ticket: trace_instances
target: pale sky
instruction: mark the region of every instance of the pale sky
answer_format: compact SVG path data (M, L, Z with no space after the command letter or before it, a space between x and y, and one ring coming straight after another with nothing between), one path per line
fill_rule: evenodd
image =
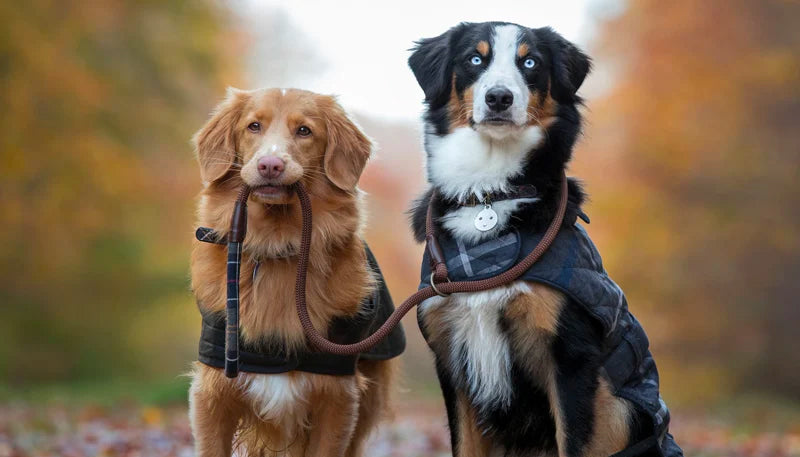
M596 16L609 15L620 6L620 0L602 2L602 9L596 0L532 0L522 1L500 0L462 0L445 2L430 0L381 1L373 0L336 1L302 0L281 1L271 0L243 0L234 4L243 24L255 41L250 48L251 57L248 66L248 80L254 86L300 87L318 92L337 94L345 108L373 116L399 120L418 119L421 112L423 95L406 63L414 41L424 37L436 36L461 21L479 22L493 20L502 20L532 27L549 25L568 39L584 46L592 40ZM296 39L313 50L313 58L295 54L291 44L275 50L272 39L287 22L303 34ZM290 55L289 59L272 60L269 56ZM293 68L286 74L279 69L285 67ZM297 34L290 34L293 41Z

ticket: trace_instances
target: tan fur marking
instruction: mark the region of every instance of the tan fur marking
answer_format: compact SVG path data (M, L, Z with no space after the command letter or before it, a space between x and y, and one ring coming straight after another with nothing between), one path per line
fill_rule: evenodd
M560 456L564 457L568 439L555 378L556 368L549 349L553 338L558 332L558 318L562 310L565 298L562 293L546 285L535 283L529 283L532 292L518 296L506 306L506 319L516 324L511 326L511 343L514 350L525 355L519 359L525 361L524 368L547 394L556 428L556 439ZM628 421L632 408L627 401L614 396L606 380L601 377L594 402L595 412L595 424L591 439L582 456L591 457L612 455L625 447L628 441L629 428Z
M450 351L446 349L451 337L447 320L447 311L451 305L450 302L453 298L444 298L436 297L429 300L441 300L438 304L425 306L424 311L424 319L427 339L425 340L433 347L439 347L442 349L436 351L437 355L441 360L444 365L449 365L450 361L449 359Z
M457 393L456 405L458 420L458 435L459 439L457 445L458 451L455 455L462 457L488 457L490 452L491 444L479 428L477 423L475 411L467 397L462 392Z
M527 107L528 117L528 125L539 125L546 129L556 120L555 114L558 107L557 103L552 97L548 91L546 94L536 91L532 91L529 96L528 109Z
M448 104L448 110L450 117L450 129L451 133L456 128L469 126L470 120L472 116L473 98L474 88L470 87L466 89L461 98L458 95L456 89L456 77L453 73L451 88L451 95Z
M524 43L523 43L518 46L517 54L520 58L524 57L528 54L529 50L529 48L528 44Z
M467 126L472 118L472 113L474 97L474 87L471 86L464 91L462 105L463 103L462 113L463 111L463 121Z
M607 381L601 377L595 399L595 424L592 436L585 453L586 456L606 456L614 454L625 448L629 440L629 418L633 408L627 400L614 396Z
M567 457L566 451L568 442L568 437L566 431L566 427L563 415L558 391L555 378L556 373L553 369L548 385L547 392L548 400L550 404L551 412L556 428L556 440L559 457Z
M519 359L525 361L523 367L547 394L556 429L556 439L559 449L566 449L567 439L555 377L556 369L550 349L553 338L558 334L558 321L565 299L562 293L548 286L538 283L528 282L532 292L520 295L506 306L506 319L516 324L511 326L511 343L515 352L525 355Z
M476 45L476 50L484 57L486 57L489 53L489 43L486 41L481 41Z
M528 284L531 288L531 292L518 295L506 306L506 315L511 322L520 322L528 330L543 332L556 336L558 320L563 305L564 297L562 293L552 288L542 284L529 282Z

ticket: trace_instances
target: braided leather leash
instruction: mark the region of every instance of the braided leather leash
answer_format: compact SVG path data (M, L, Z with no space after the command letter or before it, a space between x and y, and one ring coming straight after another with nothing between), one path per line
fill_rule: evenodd
M554 240L562 224L567 204L567 179L564 174L561 182L558 208L555 216L539 243L525 258L508 270L495 276L481 280L449 282L444 256L435 235L432 205L428 207L426 221L426 244L430 255L432 272L431 285L419 290L406 299L373 334L356 343L348 344L339 344L329 341L314 327L308 312L306 300L306 282L312 231L312 212L310 198L307 192L299 182L292 186L300 201L302 216L301 243L299 252L295 290L296 310L306 336L311 344L320 351L340 355L352 355L368 351L388 335L411 309L425 300L437 295L444 296L454 293L483 291L509 284L527 271L547 250ZM236 202L232 220L228 246L228 290L226 340L226 356L225 375L234 378L238 373L238 318L239 313L238 284L241 247L246 231L246 203L251 190L244 185Z

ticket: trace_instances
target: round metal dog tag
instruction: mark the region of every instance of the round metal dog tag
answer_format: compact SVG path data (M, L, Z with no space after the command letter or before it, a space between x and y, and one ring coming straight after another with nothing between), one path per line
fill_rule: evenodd
M488 231L492 229L497 225L498 221L498 216L496 212L487 204L476 216L474 220L474 225L476 229L483 232Z

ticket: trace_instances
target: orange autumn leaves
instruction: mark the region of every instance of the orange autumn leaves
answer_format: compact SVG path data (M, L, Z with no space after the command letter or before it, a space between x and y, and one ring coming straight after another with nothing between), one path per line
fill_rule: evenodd
M800 41L795 25L800 16L800 3L780 1L676 1L667 7L659 1L630 1L626 12L605 24L595 57L601 68L612 63L613 87L598 100L590 100L588 114L590 126L579 151L577 168L587 177L593 200L590 210L607 253L607 267L627 291L634 312L641 317L652 336L667 392L689 402L708 401L744 390L757 390L797 397L800 390L800 356L793 350L798 314L796 278L800 272L800 213L795 211L800 193L800 132L795 125L800 116Z

